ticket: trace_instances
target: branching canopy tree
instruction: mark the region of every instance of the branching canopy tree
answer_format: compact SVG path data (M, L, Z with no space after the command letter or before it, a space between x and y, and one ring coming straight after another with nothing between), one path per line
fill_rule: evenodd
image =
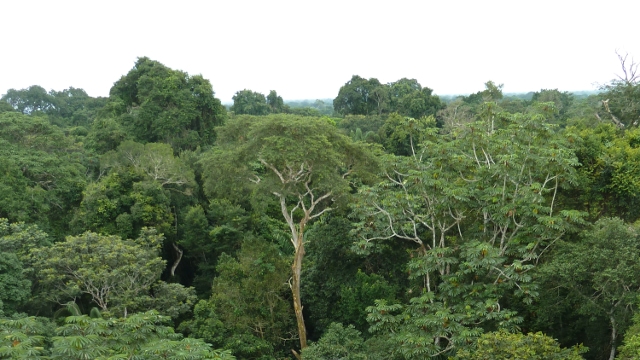
M381 301L369 309L370 330L389 336L397 345L396 351L406 358L420 358L445 354L464 346L482 333L481 324L512 329L521 321L514 312L505 308L501 300L507 294L515 294L529 303L536 294L530 273L543 253L566 232L582 219L578 211L557 210L556 193L560 187L575 181L575 156L544 121L545 115L494 114L489 111L478 121L447 135L439 135L435 127L424 129L424 141L413 149L408 157L389 156L386 162L386 180L373 187L362 187L353 208L360 243L355 248L366 252L374 242L392 239L413 242L416 247L409 268L412 277L422 282L417 296L407 304L387 304Z
M191 302L195 300L191 289L175 289L159 284L159 291L153 295L164 294L172 295L175 301L167 303L161 299L155 299L150 295L154 284L158 287L158 281L167 263L158 256L163 237L156 234L154 229L143 229L140 236L134 240L124 240L117 236L108 236L87 232L79 236L69 236L66 240L47 247L38 248L31 251L33 265L42 284L50 289L50 300L63 303L86 294L101 310L119 314L123 314L146 308L152 308L159 303L167 304L167 312L174 312L173 307L182 308L178 302L183 301Z
M345 136L326 118L307 118L283 115L273 115L265 117L238 117L220 129L220 147L203 160L205 171L205 190L212 194L221 191L221 182L239 181L252 185L254 194L268 194L277 200L283 217L291 231L291 242L295 250L292 268L292 290L301 348L305 348L307 344L300 292L300 278L303 258L305 253L304 232L309 223L331 209L331 203L350 190L350 177L357 173L368 171L375 165L375 160L365 144L353 142ZM221 173L221 169L235 170L235 174Z

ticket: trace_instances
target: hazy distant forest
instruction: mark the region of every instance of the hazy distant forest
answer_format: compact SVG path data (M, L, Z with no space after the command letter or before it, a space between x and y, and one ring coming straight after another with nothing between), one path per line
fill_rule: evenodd
M274 90L265 95L248 89L237 91L229 108L216 98L210 81L144 57L112 86L108 98L93 98L80 88L47 91L39 85L6 91L0 105L0 359L410 359L640 359L640 183L640 72L630 57L620 56L619 76L589 95L546 89L519 95L503 94L502 85L489 81L473 95L440 98L425 84L405 78L389 83L355 76L336 86L336 99L285 102Z

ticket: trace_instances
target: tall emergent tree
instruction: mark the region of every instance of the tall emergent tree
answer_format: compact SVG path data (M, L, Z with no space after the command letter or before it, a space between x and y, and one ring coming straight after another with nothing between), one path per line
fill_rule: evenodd
M374 90L382 86L378 79L372 78L368 80L359 76L355 75L341 87L338 95L333 102L334 110L338 113L344 115L364 115L380 113L384 102L383 99L388 94L383 94L380 89L374 92Z
M434 115L445 106L437 96L433 94L433 90L427 87L422 87L417 80L404 78L392 83L382 84L375 78L367 79L354 75L351 80L341 87L338 96L333 100L334 110L338 113L344 115L379 115L397 112L402 115L417 118Z
M156 61L143 57L138 59L133 69L114 84L110 91L111 102L108 106L104 116L115 116L138 142L163 142L171 144L174 149L192 149L200 145L211 145L215 138L214 127L222 124L226 116L226 112L219 99L215 98L210 82L199 75L191 76L184 72L171 69Z
M266 117L243 116L233 120L219 130L219 148L203 160L205 176L205 190L210 194L226 191L220 187L229 182L251 184L253 193L276 199L283 217L291 232L291 242L295 250L291 286L301 348L306 348L307 342L300 293L300 278L305 248L304 235L306 227L315 219L331 209L331 203L350 190L349 178L356 173L365 171L375 164L375 160L364 143L355 143L341 133L328 118L307 118L288 115L271 115Z
M233 112L238 115L244 114L249 115L268 115L272 110L272 104L263 94L246 89L239 91L232 98L234 102L230 109Z

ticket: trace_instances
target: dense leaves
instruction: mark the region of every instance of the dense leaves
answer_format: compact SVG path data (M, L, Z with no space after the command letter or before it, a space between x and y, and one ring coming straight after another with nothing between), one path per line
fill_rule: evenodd
M523 94L503 94L503 85L488 81L480 91L464 96L439 96L410 77L386 84L354 75L333 99L286 101L273 89L267 95L249 90L238 91L228 112L213 94L215 83L142 56L112 87L109 98L92 98L82 89L47 90L37 85L6 92L0 101L0 359L211 359L236 357L246 359L458 359L531 358L602 359L637 358L637 312L640 283L638 231L640 185L637 64L620 55L623 74L594 94L544 89Z
M108 107L121 125L130 131L136 140L143 142L166 142L176 149L195 149L198 144L211 145L216 137L214 127L222 124L226 116L223 106L215 96L210 83L200 75L190 76L184 72L171 69L156 61L143 57L138 59L133 69L114 84L110 92L111 102Z
M33 249L30 254L40 282L48 289L48 297L52 300L62 303L84 295L89 296L92 302L103 311L109 311L113 314L124 315L128 312L140 311L150 307L175 316L189 310L189 306L181 308L181 302L192 303L195 296L181 286L172 290L162 283L151 289L159 280L166 263L158 256L162 238L150 229L143 229L140 236L134 240L124 240L114 235L108 236L87 232L79 236L69 236L66 240L47 247Z
M484 360L495 359L559 360L579 360L584 359L579 355L587 350L583 347L577 347L569 349L564 349L559 346L555 340L541 333L530 333L526 335L520 334L511 334L503 331L484 334L477 341L477 348L473 350L465 350L457 353L454 359Z

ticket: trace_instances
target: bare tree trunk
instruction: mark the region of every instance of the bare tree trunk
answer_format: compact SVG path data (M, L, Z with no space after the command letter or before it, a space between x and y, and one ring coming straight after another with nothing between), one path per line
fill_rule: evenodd
M305 326L303 314L303 307L301 303L301 295L300 291L301 277L301 271L302 263L305 252L303 242L302 231L298 240L299 244L296 250L292 267L292 272L293 276L291 290L292 290L294 310L296 317L301 350L307 347L306 327Z
M613 360L615 359L616 351L616 346L617 332L615 319L611 316L610 315L611 333L611 349L610 353L609 360Z
M175 271L179 264L183 255L183 251L174 243L172 243L172 245L175 251L176 251L177 257L172 266L170 272L171 276L174 277L175 275Z

